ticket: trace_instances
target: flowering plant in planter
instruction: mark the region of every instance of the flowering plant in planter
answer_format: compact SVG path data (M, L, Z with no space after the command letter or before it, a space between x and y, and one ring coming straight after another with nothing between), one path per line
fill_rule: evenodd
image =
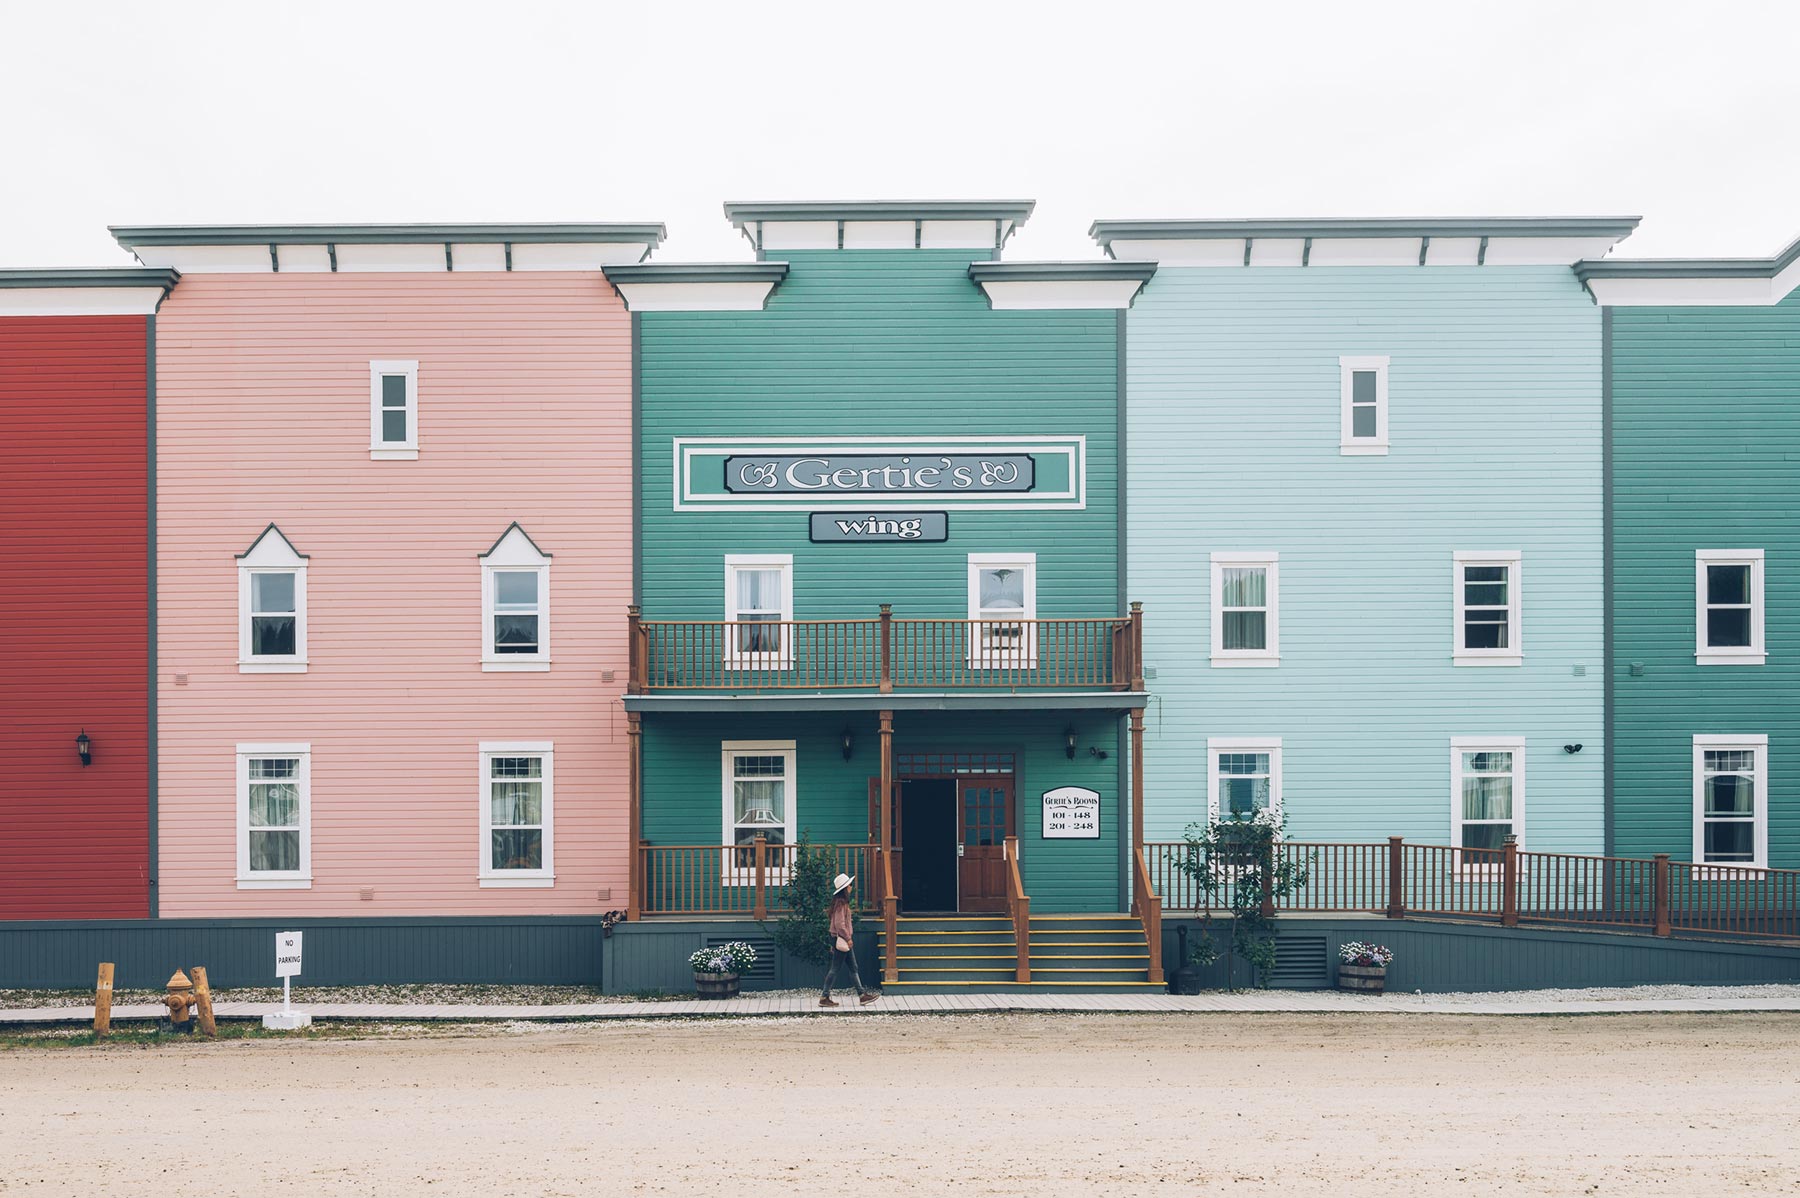
M741 940L700 949L689 956L690 965L695 973L736 974L755 964L757 957L756 949Z
M1393 962L1395 955L1393 950L1385 946L1356 941L1340 945L1339 951L1340 959L1343 964L1366 968L1375 967L1384 968Z

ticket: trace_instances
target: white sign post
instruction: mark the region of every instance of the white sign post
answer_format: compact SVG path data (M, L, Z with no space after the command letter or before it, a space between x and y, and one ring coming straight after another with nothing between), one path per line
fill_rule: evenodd
M262 1018L265 1029L282 1030L293 1030L310 1026L311 1018L307 1013L293 1011L291 1007L291 977L301 974L303 933L298 931L276 933L275 943L276 975L283 980L283 1007L281 1012L267 1014Z
M1042 796L1043 810L1042 836L1047 839L1058 838L1100 838L1100 794L1084 787L1066 786L1044 792Z

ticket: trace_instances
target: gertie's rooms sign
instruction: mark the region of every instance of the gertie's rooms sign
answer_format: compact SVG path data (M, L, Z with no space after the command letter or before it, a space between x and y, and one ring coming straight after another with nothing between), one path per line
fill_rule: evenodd
M867 439L775 439L698 437L674 439L674 509L773 510L890 509L896 500L928 500L931 508L952 509L1085 508L1085 437L961 438L905 443Z

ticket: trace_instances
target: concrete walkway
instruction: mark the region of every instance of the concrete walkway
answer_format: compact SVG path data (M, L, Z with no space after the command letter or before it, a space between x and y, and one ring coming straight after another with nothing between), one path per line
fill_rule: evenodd
M1087 995L1063 993L916 995L885 997L865 1007L840 994L840 1008L820 1008L815 997L758 997L752 993L733 999L534 1005L461 1004L457 1005L368 1004L295 1002L295 1008L319 1019L410 1021L459 1020L510 1021L629 1020L704 1016L865 1015L1020 1012L1097 1013L1347 1013L1473 1015L1574 1015L1644 1013L1800 1011L1800 986L1672 987L1669 995L1641 996L1641 992L1549 991L1444 995L1410 994L1365 995L1331 991L1260 991L1180 996L1160 993ZM91 1023L92 1010L83 1006L0 1010L0 1025ZM220 1019L256 1019L281 1007L279 1003L224 1002L217 1004L215 1014ZM115 1006L112 1017L115 1022L156 1019L164 1012L160 1005Z

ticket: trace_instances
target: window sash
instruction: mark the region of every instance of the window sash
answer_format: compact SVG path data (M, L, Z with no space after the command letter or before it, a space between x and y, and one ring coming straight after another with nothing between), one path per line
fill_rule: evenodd
M237 752L237 822L236 875L240 888L277 887L304 887L310 884L310 752L306 746L240 745Z
M726 560L724 658L727 667L788 669L792 666L792 645L785 626L792 621L792 559L784 554L778 559L747 558Z
M1507 836L1512 836L1519 850L1524 850L1525 781L1525 752L1523 740L1502 739L1493 741L1454 738L1451 747L1451 842L1454 848L1454 869L1477 872L1500 869Z
M371 413L371 449L377 451L416 451L418 442L417 379L418 365L416 361L370 361Z
M1454 557L1454 624L1453 659L1459 663L1518 664L1522 663L1521 622L1522 607L1521 564L1517 555L1491 556L1457 553Z
M796 751L794 741L771 742L726 742L722 745L723 827L722 882L727 885L754 885L756 871L754 844L759 835L767 846L792 844L797 820ZM772 853L764 861L765 883L785 882L787 874L786 856Z
M486 886L522 885L543 886L553 885L554 782L553 751L549 742L484 742L481 747L481 833L479 881Z

